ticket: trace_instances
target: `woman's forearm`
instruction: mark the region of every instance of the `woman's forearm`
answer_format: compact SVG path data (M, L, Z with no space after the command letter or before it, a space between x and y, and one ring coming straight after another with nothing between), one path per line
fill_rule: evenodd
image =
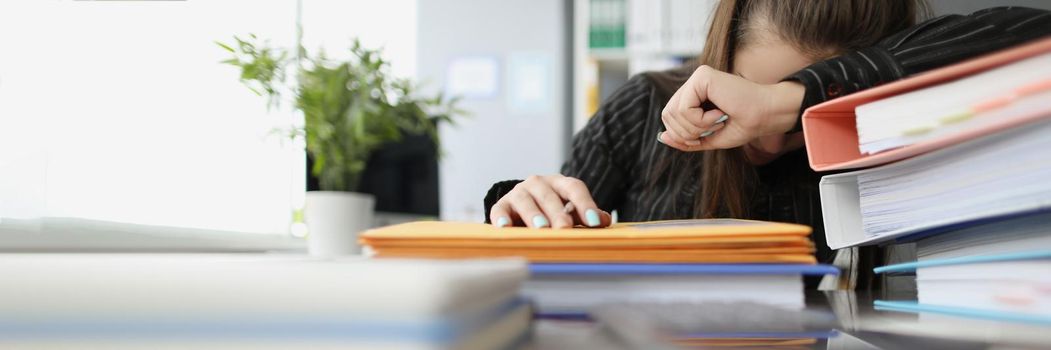
M769 117L768 124L763 133L764 135L785 134L792 130L797 123L801 112L801 108L806 88L803 84L795 81L785 81L780 83L770 86L773 95L770 108L772 112Z

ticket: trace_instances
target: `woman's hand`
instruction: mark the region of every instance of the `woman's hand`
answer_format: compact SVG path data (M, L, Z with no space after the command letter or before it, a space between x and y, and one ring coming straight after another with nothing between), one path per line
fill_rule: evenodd
M729 73L719 71L707 66L700 66L672 97L662 112L662 120L667 130L658 135L658 140L673 148L689 152L739 147L756 141L754 146L768 153L779 153L785 138L783 134L789 131L795 124L805 89L800 83L785 82L769 85L759 84ZM719 108L704 110L701 106L707 100Z
M517 185L493 205L490 212L490 219L494 226L501 227L512 225L539 228L549 227L558 228L568 228L578 225L593 227L608 227L612 222L610 214L598 208L585 184L580 179L558 175L547 176L531 176ZM572 212L566 212L567 202L572 204Z

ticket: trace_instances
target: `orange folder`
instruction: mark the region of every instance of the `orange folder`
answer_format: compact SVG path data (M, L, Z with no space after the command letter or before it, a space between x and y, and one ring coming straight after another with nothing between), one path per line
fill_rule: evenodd
M858 147L858 136L855 121L855 106L947 82L1031 57L1051 52L1051 37L990 54L949 66L916 75L912 77L828 101L807 109L802 116L802 122L810 165L816 171L842 170L875 166L915 156L997 131L1023 125L1035 120L1051 116L1051 111L1041 111L985 125L979 129L963 130L926 141L870 155L861 154Z
M710 219L706 220L683 220L617 224L608 228L534 229L519 227L497 228L487 224L444 222L416 222L369 230L361 235L360 241L371 248L378 257L457 258L472 258L518 256L534 262L730 263L816 263L813 256L814 244L809 240L810 227L803 225L732 219Z

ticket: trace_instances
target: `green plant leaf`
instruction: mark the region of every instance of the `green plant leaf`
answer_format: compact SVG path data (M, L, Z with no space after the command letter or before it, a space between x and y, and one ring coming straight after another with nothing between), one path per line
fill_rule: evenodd
M216 44L227 51L234 53L235 51L233 48L223 43L218 41L214 41L215 45Z
M411 80L391 77L388 60L383 59L381 51L365 48L357 38L352 41L349 60L331 60L321 50L312 56L302 46L294 48L297 54L291 56L290 51L272 48L250 33L247 40L234 36L236 46L217 43L235 56L221 62L241 68L240 80L252 91L268 97L268 106L277 106L281 91L291 91L293 107L303 112L304 121L302 128L294 128L287 133L289 138L303 137L314 162L311 173L318 177L322 190L357 190L361 175L372 153L386 144L399 141L409 134L426 135L440 148L437 126L442 123L453 123L455 117L468 114L457 106L460 97L448 97L441 93L434 96L417 96L416 87ZM295 86L286 86L286 69L293 64L298 82Z

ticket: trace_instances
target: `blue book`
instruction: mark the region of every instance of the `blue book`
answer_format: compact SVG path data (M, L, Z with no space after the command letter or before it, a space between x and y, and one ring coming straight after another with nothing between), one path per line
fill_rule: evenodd
M835 267L830 265L814 264L611 264L589 263L533 263L528 266L532 276L599 275L839 275L839 270Z
M874 273L907 273L914 272L918 269L930 267L960 265L1017 261L1026 260L1044 260L1051 259L1051 251L1043 250L1038 251L1032 251L985 255L976 255L963 257L944 259L936 259L906 263L896 264L874 268Z
M917 301L877 301L875 306L887 310L914 312L926 312L995 320L1046 324L1051 326L1051 296L1045 290L1051 283L1051 250L1030 251L982 255L975 255L941 259L935 259L885 266L874 269L875 273L916 273Z
M1042 325L1051 326L1051 315L1029 314L1022 313L960 307L923 304L916 301L893 301L875 300L874 304L875 310L894 311L916 313L931 313L998 321L1017 322Z

